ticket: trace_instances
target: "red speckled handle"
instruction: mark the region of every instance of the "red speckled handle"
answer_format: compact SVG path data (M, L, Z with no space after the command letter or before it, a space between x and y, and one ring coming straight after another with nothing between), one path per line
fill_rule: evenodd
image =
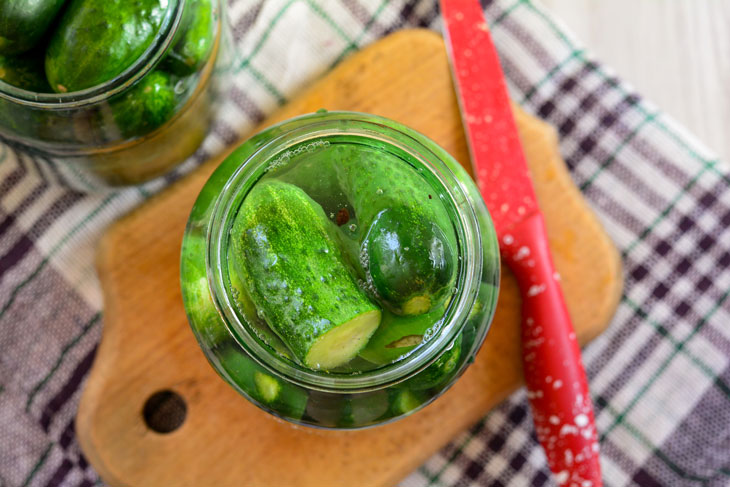
M558 485L581 487L597 487L602 485L598 452L599 452L593 410L579 348L559 282L560 278L554 268L548 244L542 214L535 213L504 234L500 243L502 254L517 278L523 298L522 327L523 361L528 394L538 438L545 451L551 469Z

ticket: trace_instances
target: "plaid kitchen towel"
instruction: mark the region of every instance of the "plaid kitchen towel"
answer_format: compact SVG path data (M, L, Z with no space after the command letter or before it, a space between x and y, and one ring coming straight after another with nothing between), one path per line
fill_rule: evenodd
M730 486L730 227L730 170L663 114L597 62L534 0L483 1L514 97L528 110L559 128L562 152L576 181L620 249L625 263L626 287L617 313L608 331L586 348L584 357L595 402L606 486ZM93 265L94 248L102 232L111 222L240 137L268 114L351 52L399 28L419 26L441 28L435 0L348 0L315 2L311 0L230 1L229 18L236 47L235 78L226 106L200 150L171 175L136 188L115 191L96 188L72 167L51 164L0 145L0 465L0 486L87 486L101 483L77 446L73 422L82 387L91 367L103 324L102 300ZM552 485L534 434L524 392L518 392L402 482L402 487L474 485L503 486Z

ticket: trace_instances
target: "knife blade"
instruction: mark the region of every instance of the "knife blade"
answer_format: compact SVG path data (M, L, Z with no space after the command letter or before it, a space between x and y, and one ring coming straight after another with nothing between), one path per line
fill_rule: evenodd
M557 484L581 487L597 487L602 485L599 460L599 449L591 399L576 337L552 260L544 224L520 140L499 58L481 8L476 0L440 0L445 36L475 177L496 229L502 256L517 278L522 296L522 357L528 396L538 439L543 448Z

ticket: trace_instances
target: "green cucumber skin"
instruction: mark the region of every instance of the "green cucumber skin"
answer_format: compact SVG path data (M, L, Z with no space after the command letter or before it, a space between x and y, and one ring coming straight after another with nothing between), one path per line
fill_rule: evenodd
M435 223L403 206L383 210L377 215L368 232L363 249L367 256L368 266L368 281L373 283L380 297L387 303L395 304L395 310L404 314L412 314L402 306L413 298L426 298L430 300L425 311L430 311L443 302L452 290L456 272L456 261L454 253L443 230Z
M42 55L33 52L24 54L20 56L8 56L0 55L0 80L14 86L22 89L39 93L51 93L52 91L46 79L45 75Z
M413 390L406 388L400 388L390 391L390 403L389 414L395 417L409 414L420 408L420 407L431 398L422 392Z
M219 356L219 361L227 375L227 379L253 399L275 413L289 419L299 420L304 414L308 399L308 393L300 387L279 379L266 371L248 356L236 349L228 349ZM257 381L257 374L266 376L267 380L278 385L279 389L275 397L267 397L267 392L260 389L260 381Z
M101 84L114 78L134 63L152 43L161 26L167 6L165 0L88 0L71 0L50 40L45 59L46 75L53 90L57 92L73 92Z
M415 391L439 387L446 383L451 379L458 369L460 364L462 338L460 334L455 340L451 348L445 351L437 360L424 370L404 383L407 387Z
M400 347L395 347L391 345L404 337L410 336L425 335L429 328L439 328L444 315L444 309L439 308L426 314L410 316L399 316L385 310L380 325L369 341L366 347L360 352L359 356L368 361L379 365L386 365L409 353L419 345Z
M336 327L368 311L379 310L359 287L343 262L341 252L330 233L328 221L320 206L296 186L272 180L257 183L246 197L233 224L231 241L233 265L247 288L254 304L272 329L277 333L298 359L304 362L309 350L318 338Z
M0 54L12 55L22 53L36 46L40 41L65 2L65 0L1 0L0 5Z
M361 252L367 252L369 256L390 254L387 239L378 239L380 231L373 232L371 227L384 210L397 211L402 215L408 215L409 224L402 227L403 232L397 232L405 240L415 230L425 233L433 233L443 248L443 261L434 266L430 260L423 258L429 251L421 244L409 245L410 253L400 256L407 259L407 266L393 266L387 274L379 271L372 273L373 267L369 259L360 259L368 262L365 272L370 283L383 302L395 313L404 314L403 306L411 297L426 296L431 298L430 311L441 304L449 293L455 279L456 267L456 237L447 212L438 196L426 181L404 162L393 163L394 158L372 150L364 158L359 152L346 148L337 148L339 162L337 169L341 184L355 210L360 231ZM389 230L384 220L379 227L384 232ZM440 232L430 232L430 225L435 225ZM383 184L388 181L397 181L397 185ZM397 221L389 216L387 220Z
M207 347L215 347L230 339L231 337L212 300L209 287L205 268L197 263L205 259L206 245L205 238L198 234L191 234L185 240L181 254L181 264L182 272L185 277L186 285L181 286L186 311L190 318L191 326L196 330L197 334Z
M159 70L154 70L139 81L133 88L114 100L110 102L114 119L122 134L126 137L133 137L146 134L161 126L171 118L175 111L177 99L172 78L169 74Z
M178 76L185 76L195 73L204 65L208 58L214 41L215 29L211 0L189 0L186 4L181 27L173 45L167 53L161 64L162 68Z

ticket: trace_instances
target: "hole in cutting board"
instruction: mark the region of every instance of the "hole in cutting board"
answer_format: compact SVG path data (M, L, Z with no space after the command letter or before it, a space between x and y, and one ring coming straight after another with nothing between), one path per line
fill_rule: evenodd
M162 390L156 392L149 397L145 403L142 412L144 420L148 428L158 433L166 434L177 430L185 421L187 410L187 406L185 400L177 393L171 390Z

